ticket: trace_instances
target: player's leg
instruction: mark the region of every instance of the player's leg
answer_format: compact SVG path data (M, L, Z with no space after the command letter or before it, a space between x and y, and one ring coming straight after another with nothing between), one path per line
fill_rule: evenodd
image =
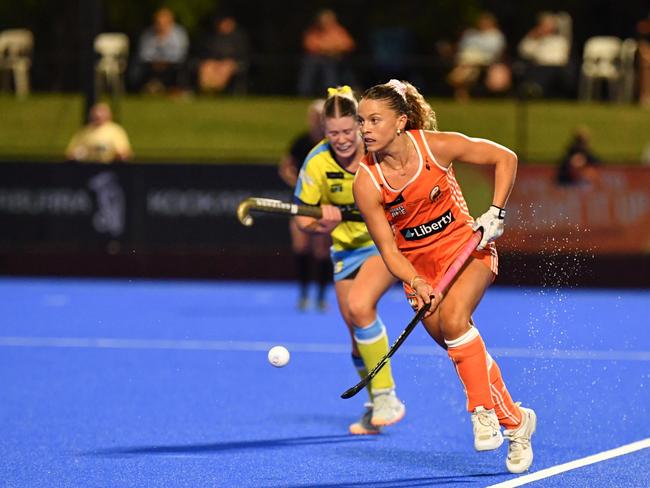
M305 310L309 307L308 290L310 275L310 265L311 263L309 235L299 229L294 219L290 219L289 224L290 233L292 244L292 250L294 254L299 286L299 294L298 309Z
M313 235L311 240L312 252L315 260L316 274L318 287L317 296L317 300L318 308L322 311L327 310L327 302L326 297L327 287L332 278L332 269L330 257L330 248L332 244L331 236L323 234L321 235Z
M492 271L476 259L470 258L467 265L452 284L440 306L440 328L447 346L448 354L453 362L467 397L467 409L471 412L474 434L474 445L477 450L489 450L498 448L503 443L491 387L485 346L477 328L471 326L471 315L494 278Z
M367 369L373 368L388 352L389 344L385 326L377 313L377 304L382 295L397 281L387 270L383 261L379 255L372 255L365 260L354 280L348 299L351 320L354 327L354 336L357 347ZM374 409L372 419L374 425L390 425L402 419L405 413L405 407L395 394L395 385L389 361L371 381L371 387L373 394Z
M512 472L522 472L528 469L532 461L532 448L530 439L535 430L536 422L535 412L530 409L521 408L513 402L502 378L498 366L488 353L478 330L472 323L471 315L495 277L488 266L476 259L471 259L466 267L452 285L440 307L440 324L448 349L448 353L454 364L465 389L467 397L467 408L472 413L476 450L486 450L498 448L502 441L500 424L506 426L505 436L510 440L507 467Z
M349 308L348 298L353 284L353 279L357 272L353 272L349 278L336 280L334 285L338 306L342 317L347 327L351 342L351 355L353 364L360 377L363 378L368 374L368 371L358 349L357 344L354 338L354 329ZM349 426L350 433L357 435L366 435L379 434L381 431L380 427L373 426L370 421L373 413L373 403L372 386L368 385L367 389L369 397L369 401L364 404L364 412L359 420Z

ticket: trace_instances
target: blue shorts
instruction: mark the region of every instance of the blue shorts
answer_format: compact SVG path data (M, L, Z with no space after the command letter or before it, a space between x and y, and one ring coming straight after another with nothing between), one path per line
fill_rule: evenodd
M361 267L362 264L371 256L379 255L379 251L373 243L372 245L357 249L336 251L331 251L331 258L334 270L334 281L342 280L347 278Z

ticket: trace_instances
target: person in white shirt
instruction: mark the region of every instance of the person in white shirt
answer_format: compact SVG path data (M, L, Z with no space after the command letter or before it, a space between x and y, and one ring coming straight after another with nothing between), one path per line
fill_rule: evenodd
M520 42L518 46L518 52L521 59L524 63L523 74L523 84L529 95L550 96L564 94L567 88L569 71L570 47L569 40L559 32L557 18L553 13L543 12L538 17L538 22L526 35Z
M65 154L67 160L71 161L105 163L129 160L133 155L131 147L126 131L118 124L112 121L112 113L110 107L105 103L97 103L90 110L90 121L74 134L66 149Z
M510 86L510 77L509 70L505 64L501 62L506 45L506 40L498 25L496 17L488 12L482 12L477 19L476 26L464 31L459 41L455 65L448 75L447 81L454 89L455 98L459 100L467 100L474 88L483 88L478 85L484 85L488 92L505 92ZM502 73L506 70L505 76L501 75L495 78L494 73ZM501 81L495 83L496 78Z

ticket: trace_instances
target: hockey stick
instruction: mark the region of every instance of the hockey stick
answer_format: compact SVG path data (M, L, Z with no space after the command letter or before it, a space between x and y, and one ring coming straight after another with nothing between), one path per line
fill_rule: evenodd
M322 217L322 211L320 207L295 204L272 199L264 198L250 197L240 202L237 209L237 215L240 222L246 226L253 226L253 219L249 212L256 211L284 215L299 215L313 217L318 219ZM344 221L349 221L364 222L360 213L348 210L341 210Z
M341 394L341 398L348 399L355 395L369 384L372 379L385 365L422 319L431 306L431 302L420 308L414 317L398 337L387 353L361 381ZM440 281L434 289L433 297L442 295L464 265L471 254L476 248L480 242L483 233L481 228L474 233L470 239L464 246L454 261L445 273ZM437 308L441 301L438 301L433 310Z

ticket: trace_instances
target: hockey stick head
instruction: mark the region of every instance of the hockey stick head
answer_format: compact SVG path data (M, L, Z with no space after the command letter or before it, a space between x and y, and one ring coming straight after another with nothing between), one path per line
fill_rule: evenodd
M253 199L249 198L240 202L237 209L237 216L239 220L243 225L248 227L252 226L254 221L250 213L251 208L255 203Z

